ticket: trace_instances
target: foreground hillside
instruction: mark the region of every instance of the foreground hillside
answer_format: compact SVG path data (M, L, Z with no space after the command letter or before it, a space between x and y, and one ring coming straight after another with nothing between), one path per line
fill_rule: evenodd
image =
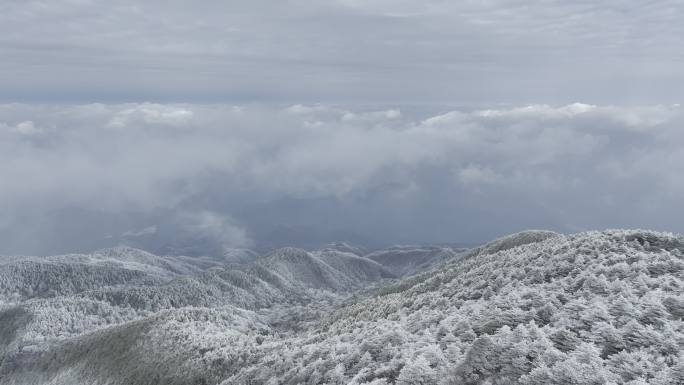
M444 260L432 270L377 286L389 273L376 262L347 253L318 252L284 249L244 267L212 269L159 283L136 277L107 289L157 293L143 295L151 305L140 307L132 294L110 297L96 290L45 297L18 296L0 312L0 384L391 384L684 384L684 240L671 234L642 231L605 231L566 236L545 232L530 232L513 235ZM82 328L72 315L97 324ZM350 297L346 295L361 287L366 289Z

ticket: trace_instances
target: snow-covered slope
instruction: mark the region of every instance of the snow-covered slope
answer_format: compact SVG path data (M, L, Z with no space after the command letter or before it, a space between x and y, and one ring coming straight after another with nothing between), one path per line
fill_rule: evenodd
M541 230L529 230L505 236L490 242L482 246L472 249L464 255L465 259L475 255L490 254L524 245L543 241L552 238L560 236L560 234L554 232Z
M257 264L266 268L278 275L283 277L287 282L296 282L315 289L327 289L335 291L354 289L385 278L395 277L379 264L368 259L349 253L331 250L327 250L310 253L302 249L292 248L281 248L258 260Z
M246 264L251 263L258 257L257 253L251 250L242 248L225 248L221 259L227 263L233 263Z
M341 272L347 279L352 287L358 287L373 282L388 278L394 278L396 276L380 264L371 260L352 253L328 250L314 252L313 255L328 265Z
M429 246L395 246L386 249L378 250L366 255L365 257L379 263L398 276L409 276L429 269L436 266L441 263L458 255L462 250L456 250L447 247Z
M323 383L328 382L426 384L578 384L633 383L675 384L683 381L684 317L684 242L669 234L634 231L610 231L566 236L554 235L534 243L524 236L493 253L483 251L451 263L420 280L403 283L338 311L311 334L281 343L299 347L279 361L265 351L256 364L235 373L226 383L249 381L265 382L269 378L278 378L281 383ZM273 368L266 374L258 370L259 364Z
M367 252L364 247L352 244L347 242L341 241L332 242L325 245L321 250L332 250L354 254L358 256L364 256Z
M44 257L3 257L0 270L0 317L5 325L0 331L1 354L14 352L13 359L29 359L21 353L28 347L42 351L86 334L103 332L119 325L147 319L161 311L197 307L204 309L237 308L255 310L279 307L297 308L319 300L325 303L342 299L346 292L392 276L376 263L351 254L329 251L320 253L316 256L298 249L281 249L255 263L236 263L230 255L223 265L212 259L171 256L160 257L137 249L119 247L91 253ZM283 325L290 325L293 320L284 318L273 322ZM252 258L250 253L240 252L241 257Z
M382 384L684 384L684 241L673 234L618 230L565 236L551 233L529 232L507 237L446 261L433 270L349 297L343 305L320 294L347 285L344 276L383 277L376 264L349 254L308 253L297 249L281 249L243 270L212 269L198 275L177 279L163 285L180 285L176 292L185 293L195 285L198 298L188 298L186 303L165 303L166 309L138 309L93 296L96 290L62 297L29 299L0 311L0 384ZM236 298L248 296L272 298L252 310L225 300L233 289ZM109 326L79 330L79 320L96 322L106 313L119 320ZM307 296L304 301L285 303L290 295ZM44 325L52 322L63 326L59 331ZM211 301L203 302L201 294L209 290Z

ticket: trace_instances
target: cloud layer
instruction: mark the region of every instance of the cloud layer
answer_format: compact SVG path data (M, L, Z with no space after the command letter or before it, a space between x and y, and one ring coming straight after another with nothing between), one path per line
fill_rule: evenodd
M34 105L10 104L0 106L0 253L41 253L86 249L133 239L148 238L147 248L160 247L172 240L205 238L230 246L268 247L288 242L310 244L340 237L377 244L400 242L441 241L468 242L484 240L500 234L533 227L567 231L609 227L649 227L681 232L684 151L683 110L678 104L635 107L574 104L561 106L535 105L502 108L446 110L438 113L417 108L383 109L327 105L294 105L289 107L146 103L142 104Z
M476 1L299 0L226 2L213 0L195 4L179 1L26 0L0 3L0 98L9 101L130 101L153 100L190 101L300 100L355 103L365 101L422 103L428 101L465 102L545 102L564 103L579 99L595 103L669 103L681 100L684 81L683 67L684 6L679 0L649 1L512 1L508 0Z

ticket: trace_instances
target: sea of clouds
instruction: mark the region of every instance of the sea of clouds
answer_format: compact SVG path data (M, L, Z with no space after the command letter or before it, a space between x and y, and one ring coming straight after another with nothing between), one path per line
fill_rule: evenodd
M92 248L166 230L165 239L196 234L230 246L257 247L275 226L327 229L313 237L326 238L352 230L382 244L396 242L477 241L524 228L542 227L565 231L610 227L652 227L681 232L684 154L683 108L678 105L628 106L600 106L578 103L558 106L540 105L446 109L437 113L408 108L379 108L327 105L232 105L131 103L125 104L47 105L7 104L0 107L0 253L42 253Z

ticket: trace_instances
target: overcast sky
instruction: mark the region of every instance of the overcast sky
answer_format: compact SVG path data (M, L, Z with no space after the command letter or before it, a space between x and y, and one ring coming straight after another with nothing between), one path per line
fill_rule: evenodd
M413 1L357 0L209 1L1 1L0 7L0 253L44 254L87 250L124 243L151 249L226 246L264 248L287 245L312 247L331 240L348 240L374 247L395 243L450 242L471 244L531 227L567 232L620 227L638 227L683 232L684 112L679 104L684 97L684 4L680 1Z
M358 102L455 103L490 102L537 103L634 103L677 102L684 92L684 4L679 0L526 1L368 0L191 1L163 0L134 1L62 0L4 0L0 2L0 98L10 101L211 101Z

